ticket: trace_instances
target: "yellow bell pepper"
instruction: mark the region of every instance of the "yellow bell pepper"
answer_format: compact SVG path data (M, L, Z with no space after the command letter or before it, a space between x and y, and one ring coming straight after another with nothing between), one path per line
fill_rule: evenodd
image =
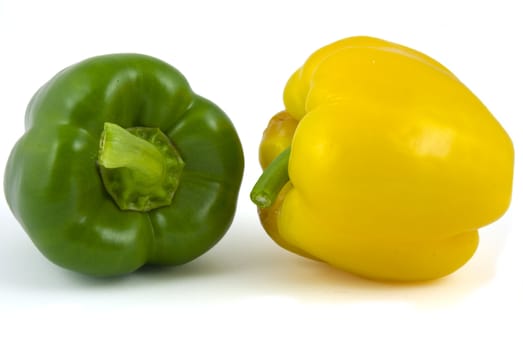
M315 52L291 77L284 90L285 110L271 119L260 144L260 161L265 170L250 195L257 205L263 227L276 243L295 253L321 261L370 279L397 281L417 281L434 279L453 273L471 258L478 246L478 229L500 218L507 209L511 199L514 153L512 142L503 128L476 96L446 68L433 59L413 49L371 37L351 37L331 44Z

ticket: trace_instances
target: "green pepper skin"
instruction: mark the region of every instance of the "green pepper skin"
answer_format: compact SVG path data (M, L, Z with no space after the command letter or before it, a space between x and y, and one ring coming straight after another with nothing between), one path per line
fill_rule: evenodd
M26 132L15 145L8 159L4 180L4 190L9 207L38 249L51 261L65 268L91 275L111 276L129 273L146 264L177 265L193 260L215 245L224 235L233 220L244 167L243 151L237 134L229 118L213 103L193 93L183 75L171 66L152 57L135 54L115 54L91 58L64 69L38 90L31 100L26 112L25 123ZM120 210L104 188L97 164L98 147L105 121L127 128L138 126L158 128L166 134L178 150L185 162L179 186L170 205L144 212Z

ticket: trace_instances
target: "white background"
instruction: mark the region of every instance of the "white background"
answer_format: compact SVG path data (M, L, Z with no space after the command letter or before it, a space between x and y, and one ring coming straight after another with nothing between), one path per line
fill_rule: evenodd
M153 1L44 1L0 0L0 109L1 113L0 160L2 171L10 149L23 132L24 107L36 89L64 67L94 55L121 52L139 52L155 56L177 67L187 78L196 92L216 102L233 119L245 149L246 167L236 218L228 234L213 250L192 263L172 269L144 271L122 278L109 280L88 278L56 267L41 256L1 200L0 259L0 349L35 348L191 348L264 349L269 348L434 349L523 349L523 257L521 168L523 93L522 16L519 1L325 1ZM510 133L517 152L513 203L503 219L481 230L481 246L471 261L454 275L431 283L404 285L381 284L364 280L287 253L271 242L259 225L254 205L249 202L248 193L260 171L257 161L257 148L263 128L273 114L282 109L282 91L287 78L316 49L342 37L365 34L405 44L431 55L452 70L488 107Z

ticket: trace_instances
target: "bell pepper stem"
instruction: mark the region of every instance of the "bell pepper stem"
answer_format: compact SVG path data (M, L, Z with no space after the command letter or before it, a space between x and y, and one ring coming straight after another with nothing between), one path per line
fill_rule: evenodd
M171 141L162 131L157 128L137 127L126 129L111 123L105 123L103 132L100 139L100 146L98 158L98 165L104 186L120 209L146 212L162 206L170 205L180 182L181 175L185 163Z
M147 141L134 135L120 126L110 123L105 123L103 135L101 142L98 163L102 166L109 169L120 168L127 168L133 171L135 177L139 177L143 182L156 183L162 179L164 172L164 165L165 161L163 156L160 152L154 145Z
M264 171L252 189L250 196L251 200L259 207L264 208L270 207L276 199L280 191L289 180L288 170L288 166L291 148L289 147L281 152L269 165Z

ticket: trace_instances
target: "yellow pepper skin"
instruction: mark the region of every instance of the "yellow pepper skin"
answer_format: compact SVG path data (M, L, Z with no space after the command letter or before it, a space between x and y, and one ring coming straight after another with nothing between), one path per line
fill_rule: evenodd
M265 131L260 147L260 161L263 168L279 162L285 166L288 180L276 198L268 199L261 177L250 196L259 207L260 218L264 228L277 244L297 254L316 259L366 278L390 281L424 281L446 276L461 267L473 256L478 244L478 229L500 218L508 208L511 200L514 154L512 142L503 128L476 96L446 68L432 58L404 46L371 37L351 37L326 46L317 51L291 76L284 90L285 110L274 117ZM274 159L289 146L288 163ZM270 171L266 170L262 177L271 178Z

